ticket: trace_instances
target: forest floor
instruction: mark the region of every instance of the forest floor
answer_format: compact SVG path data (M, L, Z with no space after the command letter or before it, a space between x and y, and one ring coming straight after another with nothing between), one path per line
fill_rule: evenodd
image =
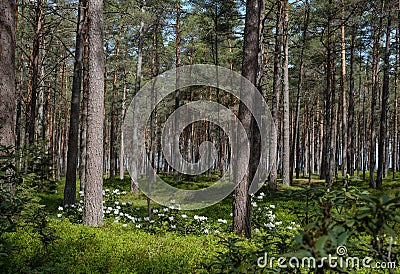
M369 202L362 201L350 191L346 192L342 187L343 180L339 179L334 185L335 196L326 196L315 193L314 189L324 189L324 182L313 176L310 180L306 178L294 179L293 185L289 187L280 185L276 191L261 190L252 198L252 212L253 240L243 240L236 237L231 231L232 196L229 196L222 201L210 207L193 211L182 211L172 207L163 207L152 202L152 219L147 218L147 199L143 194L137 195L129 193L130 179L105 179L104 184L105 225L101 228L90 228L81 225L82 207L81 194L77 191L77 204L67 208L62 206L64 181L58 182L57 191L50 193L35 193L36 203L33 207L42 208L45 216L37 215L36 220L24 221L15 232L9 234L6 239L13 245L4 268L16 273L135 273L221 273L273 272L278 270L258 267L257 262L262 250L282 254L295 251L308 252L313 255L335 250L334 240L329 241L329 237L345 238L340 244L353 245L352 251L373 249L376 235L372 235L373 228L362 225L364 245L356 247L350 239L354 233L350 232L343 236L347 230L351 231L347 222L363 223L365 219L346 220L342 222L325 218L327 206L320 197L332 197L332 216L343 215L343 197L349 197L349 201L354 198L365 206ZM400 190L400 179L393 180L391 174L383 181L384 191L369 190L367 182L355 177L350 180L351 189L356 189L360 193L370 192L371 197L381 197L387 193L387 199L383 198L381 203L399 196ZM195 182L182 179L174 183L172 176L164 175L163 178L171 184L186 189L195 189L207 187L219 178L215 174L210 177L201 177ZM376 231L386 236L393 230L395 234L390 240L384 239L382 244L393 246L393 252L399 250L398 241L400 216L388 222L391 228ZM307 242L305 230L310 228L310 221L320 225L326 223L330 230L325 238L321 236L323 229L311 228L313 237L319 237L325 240ZM394 207L388 204L388 209L399 215L398 201L394 201ZM398 260L400 254L396 254L392 260ZM308 273L309 269L302 269L301 273ZM370 215L370 223L376 221ZM386 268L380 273L389 273ZM363 215L359 211L356 216Z

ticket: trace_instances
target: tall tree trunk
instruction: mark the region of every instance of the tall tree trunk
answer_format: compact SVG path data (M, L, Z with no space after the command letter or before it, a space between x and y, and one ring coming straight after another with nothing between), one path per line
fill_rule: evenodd
M176 23L175 30L176 34L175 47L175 65L178 69L181 65L181 53L180 55L181 47L181 27L180 23L181 17L181 1L179 0L177 1L176 10ZM180 106L180 90L178 89L180 82L180 77L179 72L177 69L176 76L176 80L175 103L175 107L174 105L175 110L179 108ZM177 169L180 164L178 161L175 161L174 180L177 181L178 179L179 174ZM175 137L173 141L174 143L174 147L178 147L179 145L179 141L178 137ZM177 123L179 119L178 115L175 115L175 125L179 124ZM177 128L174 130L178 130Z
M0 146L11 147L15 146L15 117L16 111L15 104L16 100L15 79L15 59L16 37L16 5L14 1L0 1L0 9L2 12L0 23L0 99ZM0 187L2 188L4 183L5 185L12 193L16 189L12 182L4 182L0 180ZM8 173L12 173L9 169Z
M92 226L99 226L103 225L102 186L103 182L103 167L102 163L103 157L103 131L104 115L103 111L104 107L104 62L103 39L103 0L88 0L89 30L88 28L89 42L89 83L88 106L87 129L87 146L86 169L83 214L83 221L85 225Z
M341 128L342 134L342 175L345 176L348 172L347 160L348 146L348 140L347 121L348 117L347 116L347 109L346 74L346 55L345 32L345 5L344 0L342 0L341 4L342 8L341 29L341 75L342 109L342 130Z
M394 118L393 131L392 154L392 163L393 175L393 179L396 179L397 174L398 154L398 148L399 150L398 141L398 99L399 85L399 81L398 77L399 77L400 54L399 49L400 51L400 0L398 2L398 11L397 16L398 22L398 26L396 29L396 58L394 78L394 91L395 95L394 108Z
M122 105L121 120L122 120L121 124L120 143L119 164L119 176L120 180L123 180L125 175L124 158L125 151L124 138L124 129L125 131L124 122L126 114L126 105L127 85L127 78L128 72L126 68L127 67L124 67L123 80L123 90Z
M379 19L379 26L374 25L373 36L372 63L372 83L371 106L371 110L370 133L370 145L369 166L370 176L369 187L374 189L375 185L374 175L376 160L375 161L376 140L375 117L376 110L377 104L377 100L379 84L379 62L381 33L383 21L383 16L382 16L384 5L382 0L381 11L381 15Z
M234 191L233 210L233 229L237 235L251 237L251 225L250 220L251 212L249 188L256 170L253 166L257 166L259 161L258 157L259 147L254 147L253 134L255 126L251 112L247 109L241 100L239 107L238 117L247 133L247 136L239 136L251 141L250 146L250 157L245 174L242 180L237 186ZM247 0L246 5L246 14L244 36L244 44L242 66L242 75L256 86L257 76L259 69L258 59L260 32L260 23L261 13L264 13L263 7L265 7L264 0Z
M300 117L301 95L303 81L304 63L305 47L306 47L309 19L309 4L308 0L307 0L305 4L306 6L302 36L302 40L300 58L297 87L296 104L294 128L293 129L293 136L290 148L291 149L290 154L290 170L289 174L290 178L291 185L293 181L293 174L295 154L299 156L299 153L297 141L299 136L299 121Z
M32 66L31 89L31 95L30 97L28 115L30 116L26 120L26 125L28 141L29 145L33 145L35 141L35 135L36 113L36 105L38 88L39 68L40 37L42 29L43 9L43 0L37 0L36 13L36 21L34 41L33 45L32 58Z
M141 85L142 70L142 66L143 54L142 55L144 40L144 30L145 32L144 25L145 27L144 19L142 18L140 23L139 32L138 42L137 55L136 73L135 88L135 96L140 89ZM137 165L133 164L131 171L131 182L130 191L135 194L139 193L138 183L137 181L138 171L136 167ZM145 8L146 1L144 0L142 2L141 10L142 16L144 16ZM134 135L137 134L136 129L133 130L135 130ZM137 112L134 112L134 115L137 115ZM139 161L139 159L135 159L135 161Z
M80 105L80 98L82 82L83 61L84 45L84 30L85 16L86 0L80 0L78 10L78 18L76 34L76 45L72 91L71 100L70 121L68 141L67 164L66 181L64 189L64 205L70 205L76 203L76 179L78 159L79 131Z
M277 127L279 123L279 110L280 92L281 70L281 66L282 30L282 4L281 0L277 0L276 22L275 47L274 55L273 88L273 92L272 105L271 112L273 120ZM272 161L271 170L269 176L269 186L272 190L277 188L277 165L278 143L278 139L277 132L272 134L271 139L271 148Z
M355 126L354 111L354 95L355 83L354 76L355 54L355 47L357 28L355 24L352 28L351 40L350 67L350 73L349 78L350 82L349 85L349 98L348 121L347 129L348 131L347 136L348 140L347 144L348 148L346 158L347 156L347 169L350 176L354 176L354 163L355 147L354 149L355 143L354 141L355 137L355 133L356 131L352 128ZM356 165L357 170L360 169Z
M385 150L387 135L387 123L388 103L390 90L389 83L390 79L389 75L390 57L390 50L391 28L391 9L392 5L390 5L388 11L388 13L385 49L383 69L383 81L381 105L380 126L379 136L378 153L378 166L376 184L376 189L382 189L382 183L383 175L385 167L384 165L385 161Z
M290 135L289 98L289 34L289 5L288 0L284 0L284 5L283 12L284 16L283 23L283 46L284 50L283 55L283 115L283 136L282 159L282 183L285 185L290 185L290 149Z
M82 105L81 118L80 116L81 121L80 140L80 164L79 168L80 174L79 173L80 179L80 190L84 192L84 183L86 180L86 151L87 121L87 109L89 88L88 81L89 83L88 76L89 66L88 61L89 57L88 28L88 10L86 7L85 11L84 34L84 45L83 68L83 98L81 103Z
M118 61L120 49L120 42L118 38L117 39L115 50L115 55L113 79L112 93L111 106L111 113L110 136L110 177L111 179L115 178L117 167L117 149L116 145L117 127L117 112L116 106L117 96L117 89L118 75L119 65ZM122 36L122 21L120 21L120 27L118 37Z

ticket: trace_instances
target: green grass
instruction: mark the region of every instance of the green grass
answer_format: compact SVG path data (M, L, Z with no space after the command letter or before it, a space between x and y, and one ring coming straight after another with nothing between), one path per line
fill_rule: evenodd
M50 243L45 244L37 230L25 227L20 228L14 233L9 233L7 237L13 243L14 249L8 257L10 266L9 270L16 273L80 273L201 273L205 271L201 266L201 262L211 262L218 253L224 249L218 243L218 237L214 235L190 235L182 236L172 232L163 232L156 234L151 234L136 228L134 224L129 224L126 228L107 219L104 227L98 228L86 227L80 224L72 224L66 219L60 219L56 217L58 207L62 205L65 180L60 180L56 193L48 194L38 193L41 204L45 205L45 209L48 214L49 225L45 234L52 235ZM294 179L292 187L279 184L277 191L269 191L264 187L259 191L265 191L267 198L266 205L275 205L276 219L287 223L294 221L301 225L303 216L297 215L305 206L305 197L300 195L309 185L309 178ZM105 179L104 188L113 189L117 188L128 193L120 198L119 202L132 202L132 208L139 208L142 213L147 212L147 200L144 194L135 195L129 192L130 178L125 176L124 180L114 179ZM188 216L203 215L215 220L219 218L231 220L232 204L232 196L230 195L222 201L212 206L194 211L186 212ZM400 194L400 172L395 181L390 174L383 182L383 190L368 189L368 178L364 181L357 177L351 178L351 185L367 190L373 193L386 193L392 196ZM203 175L194 181L189 178L181 177L178 181L174 181L172 175L165 174L161 176L173 186L186 189L198 189L206 187L218 180L218 174L214 174L209 178ZM324 182L312 175L311 187L323 186ZM334 187L341 187L341 177L334 183ZM79 202L79 184L78 180L77 191L77 199ZM160 206L151 201L152 207Z
M132 226L124 227L118 224L108 223L102 228L85 227L82 225L72 224L66 220L54 220L50 221L50 228L57 232L55 242L50 246L46 247L39 241L37 235L29 231L21 230L9 237L15 245L15 251L10 255L12 266L10 270L16 273L26 273L34 270L49 273L188 273L200 271L200 265L203 260L218 250L216 243L218 239L212 236L181 236L171 233L167 233L160 235L153 235L140 231Z

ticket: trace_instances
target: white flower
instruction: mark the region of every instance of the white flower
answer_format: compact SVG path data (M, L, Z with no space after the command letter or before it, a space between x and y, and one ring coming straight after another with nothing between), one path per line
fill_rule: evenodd
M291 225L295 225L295 221L294 223L292 220Z
M199 219L199 216L198 215L194 215L194 219L197 220Z
M126 195L126 191L123 191L122 194L125 195Z
M171 216L169 218L170 221L173 221L175 219L173 218L175 217Z
M139 211L141 209L137 207L136 210Z
M141 224L137 224L136 227L137 228L141 228Z
M181 217L183 218L187 218L187 215L186 214L182 214Z
M105 213L108 214L112 211L109 210L106 210Z
M276 226L274 224L270 222L271 223L265 224L264 222L264 226L270 228L272 228Z
M219 219L216 221L223 223L225 223L226 225L227 221L228 220L223 219Z
M121 204L122 206L126 206L126 202L122 202Z
M114 215L119 215L119 210L117 209L114 210Z
M127 224L122 224L122 227L127 227Z
M264 196L266 195L262 192L258 195L263 196Z
M294 227L288 226L287 229L292 230L293 228Z
M83 211L81 207L77 210L80 212L82 212Z
M63 207L59 206L58 209L59 211L63 211Z
M176 201L174 200L170 200L171 205L172 204L176 203Z
M144 217L143 220L145 221L149 221L151 219L148 217Z
M275 207L275 205L269 205L271 206L269 207L274 209Z
M256 227L254 231L257 233L259 233L261 231L257 228Z
M206 229L204 231L205 234L208 234L210 232L208 231L210 230Z
M84 196L84 192L83 191L79 191L79 194L82 198Z
M121 207L120 206L116 206L117 209L121 209Z
M57 217L60 218L62 217L62 214L57 214Z
M71 208L75 208L75 205L73 204L69 206L73 207Z
M110 192L110 190L109 189L105 189L105 192Z
M159 217L163 217L166 216L162 213L159 213L158 216Z
M275 226L276 224L277 226L282 224L282 221L278 221L280 222L275 222Z
M257 207L257 203L256 202L252 202L251 204L253 207Z
M171 225L171 228L174 229L176 228L176 225Z
M168 212L170 210L168 208L164 208L163 210L164 212Z
M173 206L169 206L170 209L175 209L175 206L171 205Z
M257 195L257 199L261 199L259 200L263 199L263 196L259 195L258 197Z
M233 216L233 213L230 213L230 216Z
M115 223L119 223L119 220L117 219L114 220Z
M117 201L115 201L115 204L118 205L120 203Z
M124 213L120 212L119 214L120 216L124 216Z
M107 207L107 211L108 210L110 211L114 209L111 207Z
M153 209L153 213L158 213L158 210L157 209Z

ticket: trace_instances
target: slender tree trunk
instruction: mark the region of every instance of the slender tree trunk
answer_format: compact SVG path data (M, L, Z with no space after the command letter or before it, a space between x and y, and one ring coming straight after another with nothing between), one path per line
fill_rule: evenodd
M355 137L355 133L356 131L352 128L355 126L354 111L354 93L355 83L354 76L355 54L355 45L357 29L355 25L352 27L351 42L350 65L350 72L349 79L350 77L349 90L349 98L348 121L348 125L347 129L348 131L347 135L348 139L347 141L348 150L346 151L347 155L346 154L347 160L347 169L350 176L354 176L354 163L355 147L354 149L355 143L354 141ZM356 165L357 170L360 169Z
M116 105L117 97L117 89L118 75L119 65L118 61L120 49L120 43L118 39L117 40L115 50L115 60L113 77L113 81L111 109L111 113L110 136L110 177L111 179L115 178L117 167L117 149L116 145L117 131L117 121L116 123L117 115ZM120 38L122 34L122 22L120 22L120 27L118 35Z
M284 0L284 6L283 11L284 15L283 24L283 36L284 34L283 45L284 50L283 57L283 120L283 136L282 159L282 181L284 185L290 185L290 141L289 143L290 137L289 104L289 46L289 5L288 0Z
M77 27L76 36L76 45L74 69L72 88L71 102L70 121L68 141L67 164L66 181L64 191L64 205L70 205L76 203L76 179L78 159L79 133L80 103L80 99L82 78L83 64L84 42L84 30L85 16L86 0L80 0L79 2Z
M81 104L82 104L81 119L80 144L80 164L79 168L80 172L80 190L84 192L84 183L86 180L86 151L87 121L88 95L89 91L88 78L88 73L89 69L88 64L89 53L88 40L88 10L86 7L85 11L84 34L84 45L83 68L83 98Z
M271 112L273 120L277 127L279 123L279 110L280 92L281 70L281 64L282 32L282 4L281 0L277 0L276 23L275 30L276 28L275 41L274 61L273 84L273 92L272 105ZM277 158L273 159L278 156L278 139L277 132L272 134L271 139L271 148L272 161L271 170L269 176L269 186L272 190L277 188Z
M181 49L181 28L180 24L181 16L181 1L179 0L177 1L176 12L176 23L175 30L176 34L175 47L175 65L178 69L181 65L181 57L180 53ZM175 110L179 108L180 106L180 90L178 89L180 81L180 76L178 71L177 69L176 77L176 81L175 102ZM178 179L179 173L175 168L174 173L174 180L177 181ZM174 147L178 147L179 145L179 140L175 137L173 141L174 143ZM179 166L178 160L174 163L176 169ZM176 119L175 124L177 124L179 118L177 114L174 119ZM179 129L174 129L177 130Z
M395 96L394 105L394 118L393 131L392 154L392 163L393 175L393 179L396 179L397 174L398 154L398 148L399 150L398 141L398 102L399 82L399 78L398 80L399 75L400 51L399 53L400 47L400 0L398 2L398 11L397 16L398 22L398 26L396 29L396 60L394 78L394 92Z
M295 119L293 131L293 136L290 148L291 149L290 156L290 170L289 174L290 178L290 182L292 185L293 179L294 159L300 159L295 157L295 153L297 156L299 153L297 141L299 134L299 121L300 117L301 95L303 81L304 67L304 63L305 49L308 30L309 18L309 5L308 0L305 2L306 8L304 18L304 23L302 37L302 43L301 48L299 69L298 76L297 89L296 102Z
M33 145L35 141L35 133L36 115L37 91L38 93L39 63L40 39L42 29L43 9L43 0L37 0L36 13L36 21L34 41L33 45L32 58L32 66L31 89L31 93L28 112L28 117L26 120L26 125L28 140L28 144Z
M390 56L390 50L391 28L391 9L392 5L391 4L388 10L388 14L386 36L385 50L383 72L383 81L381 106L380 125L379 137L378 152L378 167L376 183L376 189L382 189L382 180L385 167L384 165L385 161L385 150L387 135L387 123L388 103L390 90L389 89L390 80L389 76Z
M135 90L135 95L140 90L141 84L142 71L142 67L143 53L142 55L144 40L144 32L145 30L144 25L145 27L144 19L142 18L140 23L139 32L138 42L137 57L136 71ZM139 165L133 164L131 171L131 182L130 191L135 194L139 194L138 182L137 181L138 173L137 166ZM146 1L144 0L142 2L141 10L142 16L144 16L145 8ZM138 115L138 114L135 110L134 115ZM133 130L135 130L134 135L137 134L136 129ZM139 161L139 159L135 159L135 161Z
M376 140L375 117L376 110L377 104L377 100L379 84L379 64L380 42L383 16L380 16L379 22L379 26L374 25L373 38L372 61L372 84L371 107L370 135L370 145L369 166L370 176L369 187L374 189L375 185L374 175L376 160L375 161ZM383 2L382 0L381 15L383 12Z
M341 128L342 136L342 175L345 176L348 172L348 168L347 164L348 158L347 159L348 147L348 139L347 118L348 120L347 111L347 94L346 87L347 89L346 82L346 55L345 32L345 5L344 0L341 1L342 8L341 29L341 81L342 103L342 130Z
M124 122L126 114L126 105L127 85L127 78L128 72L125 66L124 68L123 81L123 88L122 107L122 111L121 115L122 119L121 126L120 143L119 164L119 174L120 180L123 180L125 175L124 160L124 154L125 149L124 144L124 130L125 130L124 126Z
M84 192L83 220L84 224L90 226L103 226L102 183L103 185L103 167L102 163L103 157L103 131L104 115L103 111L104 107L104 62L103 39L103 0L88 0L89 30L89 83L87 129L87 146L85 191Z

